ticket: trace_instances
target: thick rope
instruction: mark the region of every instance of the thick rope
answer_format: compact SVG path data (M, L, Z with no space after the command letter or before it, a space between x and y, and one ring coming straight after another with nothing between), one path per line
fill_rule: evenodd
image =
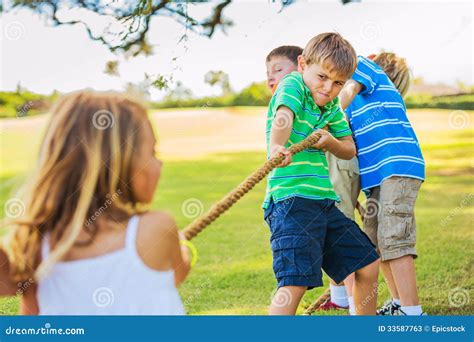
M327 288L323 294L318 298L308 307L307 307L303 313L303 315L310 315L318 309L324 303L330 298L330 288Z
M187 240L191 240L193 238L209 225L227 210L264 178L284 160L285 156L282 154L266 161L260 168L255 171L233 190L210 208L208 212L195 220L184 229L183 232ZM314 132L299 143L291 145L288 149L292 156L312 146L317 143L321 136L319 133Z

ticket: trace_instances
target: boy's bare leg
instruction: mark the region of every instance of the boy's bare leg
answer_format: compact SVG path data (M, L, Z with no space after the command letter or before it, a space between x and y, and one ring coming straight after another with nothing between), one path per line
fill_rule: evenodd
M400 299L399 292L398 294L397 286L394 279L390 265L390 261L381 261L380 265L385 281L388 286L391 297L396 299Z
M355 277L354 273L352 273L344 280L344 284L346 288L347 295L348 297L352 297L353 295L353 289L355 278Z
M416 284L416 274L413 257L411 255L407 255L402 257L395 259L389 261L391 272L400 296L400 301L402 306L415 306L420 304Z
M379 260L377 260L372 263L360 269L355 272L355 279L353 291L354 302L357 315L376 315L377 293L377 287L378 285L377 280L378 276Z
M296 311L301 300L306 291L307 287L299 286L283 286L278 289L273 298L269 310L269 315L295 315Z

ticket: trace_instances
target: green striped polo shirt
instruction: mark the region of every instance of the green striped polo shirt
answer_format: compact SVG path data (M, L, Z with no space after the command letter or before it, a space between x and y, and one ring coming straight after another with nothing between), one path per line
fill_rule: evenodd
M289 140L285 147L287 148L293 144L300 142L312 133L315 129L322 128L328 125L329 131L334 137L339 138L353 134L340 107L337 98L321 108L315 104L310 91L304 83L301 74L297 72L292 72L284 77L281 81L269 104L266 127L267 158L269 158L271 128L278 108L283 105L291 109L294 114L293 126ZM315 148L309 148L293 156L292 163L285 167L275 169L268 175L266 194L262 207L267 208L272 197L275 203L295 196L319 200L326 199L339 200L329 179L327 160L323 151Z

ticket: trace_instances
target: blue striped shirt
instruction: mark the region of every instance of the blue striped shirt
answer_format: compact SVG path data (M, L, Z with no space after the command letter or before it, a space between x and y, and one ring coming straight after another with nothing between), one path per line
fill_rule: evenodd
M425 164L417 138L406 114L406 109L401 95L380 66L365 57L359 56L357 69L351 78L363 86L361 91L352 102L346 111L354 136L357 148L360 170L361 188L366 192L379 185L386 179L393 176L400 176L425 180Z

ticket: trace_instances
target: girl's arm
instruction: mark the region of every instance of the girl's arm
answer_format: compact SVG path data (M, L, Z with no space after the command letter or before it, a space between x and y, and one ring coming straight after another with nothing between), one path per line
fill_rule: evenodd
M186 278L190 271L191 267L191 259L189 255L189 251L187 247L180 244L180 240L186 240L183 235L179 234L177 230L173 234L172 238L173 240L173 267L175 274L175 286L179 286Z
M169 214L160 212L150 212L142 216L140 223L140 227L137 238L137 243L138 253L146 265L155 270L166 270L173 269L175 276L175 285L177 286L183 282L191 269L189 255L186 247L180 245L179 235L175 220Z

